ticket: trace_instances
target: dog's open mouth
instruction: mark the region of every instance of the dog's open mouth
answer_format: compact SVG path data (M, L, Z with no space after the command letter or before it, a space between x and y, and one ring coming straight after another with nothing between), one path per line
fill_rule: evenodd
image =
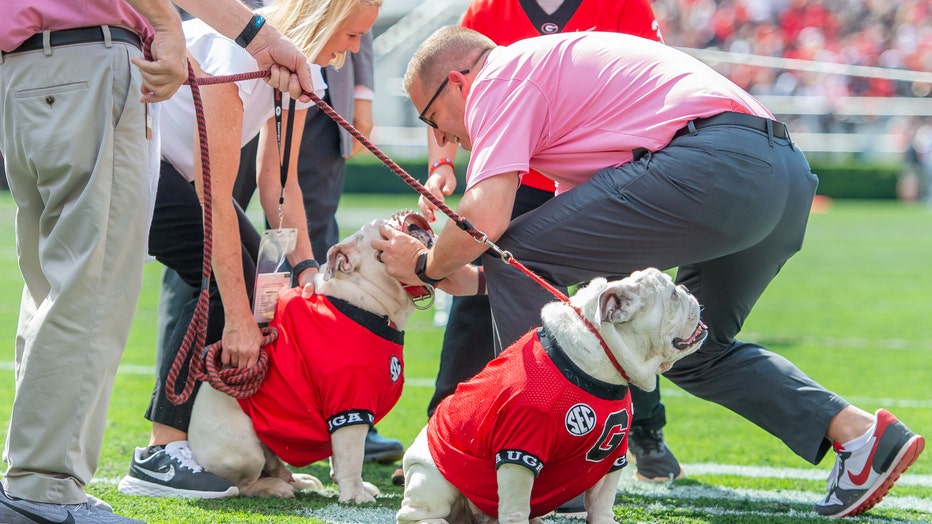
M708 328L700 319L696 328L692 334L688 338L684 339L677 337L673 339L673 346L679 350L685 350L704 340L708 333Z

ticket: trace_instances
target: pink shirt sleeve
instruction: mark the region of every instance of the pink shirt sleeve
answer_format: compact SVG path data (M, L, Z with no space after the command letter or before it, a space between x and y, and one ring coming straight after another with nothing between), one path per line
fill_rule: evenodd
M119 0L93 0L83 1L61 0L0 0L0 10L3 14L0 18L0 51L10 52L33 34L45 30L59 30L104 25L111 25L125 27L138 33L144 41L151 37L152 31L150 24L126 2Z

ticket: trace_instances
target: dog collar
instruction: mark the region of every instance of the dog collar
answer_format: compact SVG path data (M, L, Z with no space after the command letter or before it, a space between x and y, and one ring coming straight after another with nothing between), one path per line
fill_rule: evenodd
M418 213L406 210L393 215L389 221L389 225L397 230L414 237L422 243L425 247L429 248L433 246L435 235L426 219ZM434 296L434 287L430 285L404 285L403 287L418 309L427 309L432 305ZM426 305L422 302L426 300Z
M597 379L586 373L571 360L546 327L540 327L536 333L545 352L559 371L568 381L592 395L607 400L623 400L628 392L628 386L608 383Z

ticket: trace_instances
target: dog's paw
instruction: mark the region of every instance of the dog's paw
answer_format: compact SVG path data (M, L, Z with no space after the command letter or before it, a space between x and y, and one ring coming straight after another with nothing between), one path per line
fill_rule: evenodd
M318 478L312 475L300 473L293 473L293 485L295 491L305 491L303 490L320 491L323 489L323 484Z
M367 493L374 497L380 496L381 494L380 490L374 485L368 482L364 481L363 480L362 484Z
M375 503L375 497L381 494L378 488L371 484L360 480L359 482L345 483L339 484L339 502L344 503L352 502L357 504L364 503Z

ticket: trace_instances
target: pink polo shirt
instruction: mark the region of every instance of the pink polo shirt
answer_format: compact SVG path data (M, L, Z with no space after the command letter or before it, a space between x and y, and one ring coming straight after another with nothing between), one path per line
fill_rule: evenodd
M675 133L693 119L731 111L773 118L770 112L749 94L698 60L664 44L625 34L602 32L554 34L527 39L493 50L475 79L466 102L466 126L473 145L467 173L467 190L481 180L509 172L526 173L531 166L556 182L558 194L585 182L598 170L630 162L635 147L655 151L667 145Z
M152 32L150 24L137 12L125 2L120 0L0 0L0 43L0 51L8 52L13 50L33 34L46 30L52 31L92 26L109 25L125 27L138 33L144 41L148 39Z

